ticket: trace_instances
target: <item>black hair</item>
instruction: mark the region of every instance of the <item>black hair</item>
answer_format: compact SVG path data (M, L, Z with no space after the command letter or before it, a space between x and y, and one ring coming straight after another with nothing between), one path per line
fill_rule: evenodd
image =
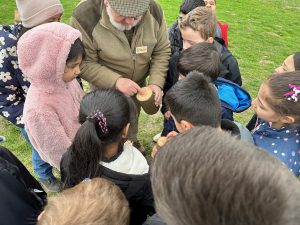
M294 60L294 64L295 70L300 70L300 52L296 52L296 54L295 52L293 58Z
M206 125L214 127L219 127L221 119L221 104L217 92L216 88L213 84L209 82L209 79L202 74L196 71L191 71L185 79L177 82L167 93L164 100L167 107L178 122L184 120L189 122L195 126Z
M283 116L293 116L295 119L295 123L300 124L300 101L295 101L292 99L287 99L290 97L284 97L284 94L290 92L292 88L289 87L290 84L300 86L300 71L298 71L279 73L272 74L264 83L270 88L270 96L265 96L267 101L272 109L277 113ZM300 98L300 95L296 97Z
M92 178L99 175L101 171L100 170L99 163L102 159L107 146L113 143L119 143L119 150L123 149L124 139L122 136L122 131L130 121L131 106L133 105L128 102L132 99L113 89L104 89L91 92L84 96L80 105L79 121L82 125L77 132L71 145L68 150L69 156L69 160L66 170L64 186L66 188L71 187L79 183L86 178ZM97 112L103 114L103 117L106 121L104 127L101 127L99 123L102 122L99 118L87 118Z
M262 149L257 148L252 144L237 140L227 133L211 127L202 126L193 128L177 136L166 143L158 152L153 163L151 173L151 182L157 211L166 224L179 225L261 225L294 225L300 222L300 187L298 179L283 165L281 161Z
M77 38L71 46L71 48L66 61L68 62L71 61L76 60L78 56L82 56L82 59L86 58L85 57L85 51L84 46L81 40L79 39L81 38Z
M187 14L194 9L201 6L205 6L205 4L203 0L184 0L180 6L180 13Z
M206 76L210 78L211 82L214 82L220 74L222 68L222 64L219 53L214 45L206 42L201 42L203 43L198 43L185 50L181 53L177 62L177 68L178 72L185 76L190 72L194 70L202 73Z
M20 39L22 35L23 35L28 31L33 28L27 28L23 26L22 26L20 31L18 35L18 41Z

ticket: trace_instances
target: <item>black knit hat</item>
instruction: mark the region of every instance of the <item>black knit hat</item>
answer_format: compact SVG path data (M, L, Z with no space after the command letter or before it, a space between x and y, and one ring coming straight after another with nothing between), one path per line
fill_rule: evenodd
M184 0L180 7L180 12L184 14L187 14L194 9L201 6L205 6L205 4L203 0Z
M300 70L300 52L296 52L294 55L293 60L294 58L294 62L295 70Z
M149 7L150 1L151 0L108 0L111 6L120 16L132 18L133 17L137 17L143 15Z

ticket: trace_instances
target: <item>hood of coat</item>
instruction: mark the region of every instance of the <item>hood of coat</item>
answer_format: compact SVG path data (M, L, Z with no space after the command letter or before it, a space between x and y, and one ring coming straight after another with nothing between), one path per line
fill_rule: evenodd
M76 39L81 38L81 33L77 30L66 24L56 22L52 22L38 26L28 31L19 39L17 49L19 66L33 86L43 89L48 92L52 92L58 88L65 88L66 84L63 80L62 81L66 64L66 61L72 45Z
M223 107L230 109L231 111L239 113L244 111L250 107L252 102L250 94L244 89L238 85L230 81L220 77L218 77L216 81L214 83L216 86L218 90L218 95Z

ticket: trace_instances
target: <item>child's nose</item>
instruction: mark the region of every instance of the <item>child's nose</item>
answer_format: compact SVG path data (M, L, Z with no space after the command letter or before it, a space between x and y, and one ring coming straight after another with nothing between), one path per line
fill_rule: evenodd
M79 75L81 71L80 72L80 67L78 66L75 72L75 75Z

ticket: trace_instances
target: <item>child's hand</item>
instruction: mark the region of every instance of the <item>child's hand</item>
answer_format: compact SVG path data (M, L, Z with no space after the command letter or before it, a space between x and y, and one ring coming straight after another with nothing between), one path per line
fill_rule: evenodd
M158 147L158 145L155 145L152 149L151 153L151 157L154 158L158 151L160 147L162 147L166 142L170 140L179 133L176 133L178 132L173 131L171 132L165 137L161 137L158 141L158 143L161 142L160 145L162 146Z
M157 146L156 148L156 144L152 149L151 153L151 157L154 158L158 151Z
M169 132L171 133L167 133L169 134L165 137L167 137L167 141L171 140L171 139L177 135L178 135L178 132L174 131Z

